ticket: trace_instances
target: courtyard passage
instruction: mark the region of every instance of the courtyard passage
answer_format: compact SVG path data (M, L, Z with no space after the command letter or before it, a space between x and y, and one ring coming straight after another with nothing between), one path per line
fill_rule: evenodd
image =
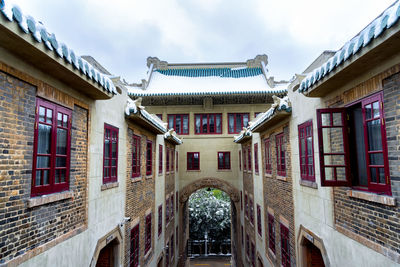
M229 257L226 257L222 258L208 258L192 259L190 262L190 267L194 267L203 266L208 267L224 267L231 266L231 260Z

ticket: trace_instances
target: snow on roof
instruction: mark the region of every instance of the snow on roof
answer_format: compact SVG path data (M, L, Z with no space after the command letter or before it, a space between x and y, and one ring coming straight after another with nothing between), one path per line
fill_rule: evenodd
M258 114L256 118L249 122L249 126L242 131L239 136L235 136L234 138L234 142L238 143L239 142L244 139L243 138L252 136L252 131L258 127L272 118L274 114L278 111L286 111L287 113L291 113L291 103L288 97L288 96L281 98L274 96L273 95L274 103L266 112Z
M378 38L382 34L384 30L392 27L399 21L400 15L400 1L397 1L388 8L379 16L368 25L362 31L349 41L329 59L326 63L310 72L302 82L300 86L299 92L305 92L317 82L324 78L324 77L338 66L359 52L365 47L370 44L372 40Z
M16 5L5 4L5 1L0 1L0 10L4 17L10 22L17 23L22 32L21 34L30 34L36 42L40 43L43 42L48 50L55 51L55 55L61 58L64 58L66 62L73 65L73 67L79 70L90 79L96 82L107 91L116 94L116 89L113 83L109 77L97 71L94 67L81 57L76 55L73 50L67 47L67 45L58 41L54 33L50 34L43 25L42 23L36 22L34 18L23 14L20 8Z
M154 70L148 85L146 89L142 89L134 86L127 86L129 94L135 96L156 96L179 95L198 95L243 94L282 94L286 93L288 84L283 83L271 88L266 79L261 68L249 68L245 67L240 69L224 68L192 69L182 69Z

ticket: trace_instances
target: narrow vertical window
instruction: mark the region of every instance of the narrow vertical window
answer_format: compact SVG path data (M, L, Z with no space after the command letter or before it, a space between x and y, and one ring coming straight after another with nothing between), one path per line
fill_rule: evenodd
M239 171L241 171L242 166L242 162L241 151L239 151Z
M35 196L64 191L69 189L70 158L71 146L71 122L72 114L71 110L37 98L36 105L36 110L34 136L33 168L32 179L31 196Z
M178 150L176 153L176 171L178 171L178 161L179 163Z
M271 174L272 172L271 156L271 152L270 139L269 138L264 141L265 151L265 169L266 173Z
M251 259L252 267L256 267L255 262L255 245L252 241L251 246Z
M250 256L250 245L249 236L250 235L246 234L246 254L249 259Z
M152 141L148 140L147 139L146 146L146 175L151 175L152 173Z
M178 246L179 242L179 226L176 226L176 246Z
M173 149L171 149L171 171L174 172L174 171L175 166L174 168L175 161L175 150Z
M169 267L170 259L169 249L170 246L169 241L168 240L166 244L166 248L168 248L168 249L165 249L165 254L166 252L165 257L165 267Z
M258 174L259 172L258 156L258 143L257 143L255 144L254 145L254 155L255 165L254 163L255 167L255 173Z
M170 216L169 200L168 197L165 202L165 207L166 205L165 209L166 215L166 225L169 221L170 219L169 215Z
M132 178L140 176L140 160L140 149L141 139L139 136L133 135L132 144Z
M170 150L167 146L166 148L166 172L168 173L170 170Z
M198 152L187 152L187 170L200 170L200 153Z
M253 200L250 196L249 201L249 207L250 205L249 209L250 207L249 213L250 211L250 221L254 226L254 205Z
M285 152L284 133L283 133L276 135L276 146L277 170L277 174L281 176L286 176L286 165Z
M299 138L299 146L300 166L301 178L305 180L315 181L314 169L313 142L312 125L312 121L310 120L298 126Z
M241 242L243 246L244 244L244 229L242 224L241 226Z
M281 263L283 267L289 267L291 266L290 259L290 251L289 234L289 230L285 225L281 224L280 226L281 236Z
M174 195L172 191L171 197L171 201L170 199L171 203L171 217L175 216L174 215Z
M231 168L230 157L230 152L218 152L218 169L221 170L229 170Z
M117 182L118 148L118 128L112 126L105 123L104 128L104 148L103 167L104 165L103 172L103 183Z
M160 236L162 232L162 206L161 204L158 208L158 236Z
M176 191L176 212L178 212L178 191Z
M160 143L159 148L159 174L162 174L163 170L163 147Z
M171 255L171 261L174 257L174 249L175 251L174 244L175 240L174 239L174 235L172 234L170 243Z
M241 210L243 210L243 198L242 191L240 191L240 196L241 206Z
M151 250L152 237L151 233L152 223L152 214L150 214L146 216L145 221L145 226L146 224L145 231L145 253L146 253Z
M275 227L274 216L268 213L268 233L269 235L268 240L269 246L268 246L270 250L274 255L276 254L275 239Z
M257 227L258 233L261 237L262 235L262 229L261 214L261 208L259 204L257 204Z
M248 170L251 171L252 171L252 162L251 164L252 160L252 155L251 157L252 153L251 150L251 146L249 146L247 152L248 156L247 160L248 158Z
M244 202L245 208L245 216L248 217L248 208L249 210L248 201L248 197L246 193L245 196L245 202L244 200L245 204Z
M131 229L130 238L130 267L138 267L139 265L139 225L137 225Z

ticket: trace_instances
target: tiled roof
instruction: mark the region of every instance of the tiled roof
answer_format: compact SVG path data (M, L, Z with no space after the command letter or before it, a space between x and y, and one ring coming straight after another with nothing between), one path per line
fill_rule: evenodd
M17 23L22 32L21 34L30 34L37 43L44 43L46 48L50 51L55 51L55 53L58 57L63 58L76 69L80 70L84 74L90 79L96 82L105 90L114 94L116 94L116 89L110 78L96 70L94 67L81 57L76 55L73 50L67 47L67 45L58 41L54 33L50 34L41 23L36 22L33 17L24 15L18 6L5 4L5 1L0 1L0 8L2 15L11 23Z
M154 70L164 75L171 76L194 77L209 77L213 76L218 77L227 77L234 78L251 77L263 74L262 69L260 68L194 68L190 69L176 69L158 70Z
M333 56L325 63L322 66L315 69L310 73L306 77L302 82L299 89L299 92L305 92L317 82L321 80L329 73L349 59L354 55L361 51L370 44L372 40L377 38L387 29L394 27L400 19L400 1L397 1L388 8L357 35L349 41Z
M165 133L167 132L167 128L164 126L164 122L160 120L157 116L153 116L144 109L144 107L140 106L141 105L137 103L138 100L133 100L128 97L126 106L125 113L128 116L132 114L135 114L140 115L151 124L162 132ZM139 99L140 103L142 99Z

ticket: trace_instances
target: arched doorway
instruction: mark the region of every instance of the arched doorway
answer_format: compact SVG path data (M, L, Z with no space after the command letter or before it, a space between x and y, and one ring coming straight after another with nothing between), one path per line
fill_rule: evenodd
M323 241L323 240L307 229L302 225L300 225L299 234L298 238L300 249L299 248L300 256L300 262L302 266L309 267L329 267L330 264Z
M240 234L240 218L239 214L240 210L240 197L239 190L234 187L229 183L220 179L211 177L207 177L195 181L187 185L180 191L179 204L179 232L181 233L179 237L179 258L178 265L183 267L186 265L187 257L187 243L189 227L188 226L188 200L190 195L197 190L210 187L219 189L228 194L231 200L231 240L232 266L242 266L241 253L236 252L241 251Z

